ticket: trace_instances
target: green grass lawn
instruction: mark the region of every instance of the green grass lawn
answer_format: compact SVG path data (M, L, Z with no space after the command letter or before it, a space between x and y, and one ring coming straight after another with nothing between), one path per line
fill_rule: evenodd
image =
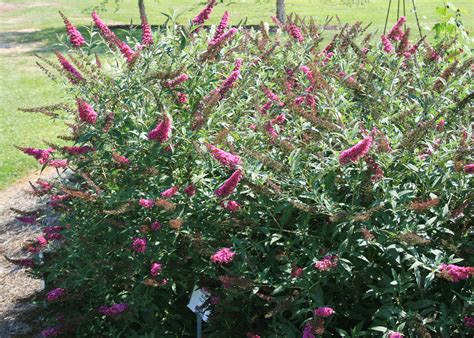
M13 145L44 146L42 140L54 140L55 136L62 133L66 129L59 123L51 123L47 117L35 114L18 112L17 108L37 106L60 102L61 91L35 66L34 53L42 53L50 58L58 34L64 34L63 22L57 12L59 9L77 25L89 25L91 8L102 1L96 0L83 0L79 1L57 0L42 1L38 0L2 0L0 4L0 89L0 189L38 167L34 160L21 154ZM325 17L337 15L342 22L353 22L361 20L366 23L373 22L373 29L383 29L388 0L372 0L366 5L355 7L344 6L341 0L287 0L287 14L293 12L306 17L311 16L323 24ZM270 17L275 11L275 0L228 0L218 4L209 22L216 23L224 11L228 10L231 14L231 23L237 23L245 18L249 24L258 23L262 20L271 22ZM164 23L165 17L161 12L179 14L178 21L185 22L194 16L203 5L205 1L189 0L147 0L146 4L149 21L154 24ZM110 0L102 16L108 24L139 23L137 0L124 0L119 3L120 7L116 10L115 0ZM419 15L422 27L430 27L439 19L434 8L445 5L443 0L416 0ZM452 4L464 10L463 17L465 25L469 31L474 30L474 0L453 0ZM408 24L415 28L416 24L409 5L407 9ZM394 0L390 22L393 23L397 18L396 7L397 1Z

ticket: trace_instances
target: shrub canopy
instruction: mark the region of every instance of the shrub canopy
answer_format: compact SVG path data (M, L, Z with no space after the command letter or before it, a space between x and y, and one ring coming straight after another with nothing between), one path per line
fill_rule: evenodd
M471 59L450 40L431 46L424 40L413 41L401 18L388 35L376 39L359 23L344 27L322 46L322 33L315 23L293 18L272 33L264 23L260 29L229 28L227 13L219 26L200 30L200 25L208 18L215 1L211 2L187 27L170 23L164 29L152 32L143 15L143 41L140 45L133 30L120 39L93 13L93 19L100 35L91 30L83 40L70 22L68 28L73 46L66 57L58 53L62 69L46 71L57 81L64 82L68 96L78 107L58 116L70 120L72 146L28 151L45 165L69 168L74 174L68 179L59 168L60 183L53 187L37 186L36 192L51 194L49 204L64 211L58 228L45 227L45 262L36 265L35 272L46 279L50 310L64 314L58 320L54 315L44 335L63 334L161 337L194 335L195 316L186 306L195 284L209 292L210 319L203 328L208 337L256 337L332 335L373 336L402 334L419 337L468 335L472 311L472 192ZM108 54L96 56L106 45ZM52 107L41 107L50 115Z

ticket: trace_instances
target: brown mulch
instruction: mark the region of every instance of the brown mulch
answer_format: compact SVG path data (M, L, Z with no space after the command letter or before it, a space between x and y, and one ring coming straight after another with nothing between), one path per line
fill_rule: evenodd
M26 241L36 238L41 232L39 225L24 224L15 219L17 215L9 208L14 208L26 211L38 210L44 201L28 193L31 189L27 181L34 182L39 178L39 174L34 174L0 191L0 311L0 337L30 336L32 329L30 324L32 320L31 315L39 310L27 298L44 288L42 281L31 277L25 268L20 268L8 261L5 257L14 258L26 258L27 254L21 250ZM47 179L54 177L54 171L48 171L42 173L41 178Z

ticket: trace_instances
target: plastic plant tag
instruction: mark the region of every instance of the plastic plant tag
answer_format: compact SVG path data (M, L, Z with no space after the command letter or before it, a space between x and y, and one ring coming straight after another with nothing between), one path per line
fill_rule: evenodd
M210 297L210 293L206 291L195 286L190 298L188 305L187 305L189 309L198 315L200 315L203 321L207 322L211 311L207 309L209 305L207 301Z

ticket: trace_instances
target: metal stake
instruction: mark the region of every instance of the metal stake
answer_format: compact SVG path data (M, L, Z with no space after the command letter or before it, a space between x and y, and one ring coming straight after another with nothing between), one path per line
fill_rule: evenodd
M198 338L202 338L202 318L200 313L197 313L196 316L197 320L196 333L196 337Z

